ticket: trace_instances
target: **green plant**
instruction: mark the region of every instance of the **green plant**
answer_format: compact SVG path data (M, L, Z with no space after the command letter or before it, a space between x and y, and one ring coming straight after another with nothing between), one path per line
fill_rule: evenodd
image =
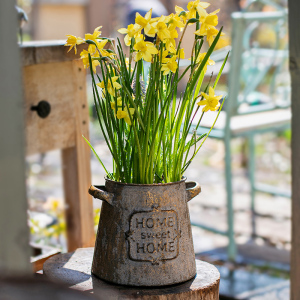
M209 58L223 32L214 28L218 23L217 11L208 14L205 9L210 4L198 0L189 2L187 12L176 5L176 13L158 18L151 18L151 10L143 17L137 13L135 23L118 31L125 35L125 43L129 48L129 54L127 58L119 38L116 47L110 39L100 37L100 27L96 28L93 34L86 34L85 39L69 35L66 45L76 49L76 45L83 43L89 44L88 50L83 50L80 55L86 68L90 69L92 77L93 94L100 127L113 159L113 171L109 172L106 168L90 143L86 140L106 172L108 178L121 182L150 184L154 182L163 183L179 181L210 133L197 136L196 131L199 126L203 116L209 110L214 111L222 109L219 102L222 96L215 96L214 90L217 84L228 56L226 58L215 81L202 87L204 76L208 66L215 63ZM184 57L184 50L181 46L183 37L188 26L195 23L196 28L190 62L181 75L179 71L180 62ZM184 92L177 99L177 86L185 74L190 75ZM205 40L209 43L209 48L206 53L200 53ZM181 30L181 35L177 45L175 40L178 36L177 28ZM194 131L190 136L192 121L197 125ZM153 43L145 41L146 36L154 39ZM111 44L112 49L104 49L107 43ZM96 72L96 68L100 69L101 79ZM200 114L200 106L204 106Z

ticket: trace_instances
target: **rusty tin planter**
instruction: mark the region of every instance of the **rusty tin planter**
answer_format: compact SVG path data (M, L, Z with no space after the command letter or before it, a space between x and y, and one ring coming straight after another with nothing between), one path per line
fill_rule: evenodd
M103 200L92 265L92 272L95 276L113 283L135 286L159 286L177 284L193 278L196 274L196 269L189 213L187 202L201 192L199 184L195 182L185 182L185 178L178 182L163 184L125 184L106 179L106 186L90 186L89 193L94 197Z

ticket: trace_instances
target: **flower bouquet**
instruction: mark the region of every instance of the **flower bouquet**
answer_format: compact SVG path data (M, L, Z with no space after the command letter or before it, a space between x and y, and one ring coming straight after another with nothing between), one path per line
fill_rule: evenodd
M197 130L205 113L211 111L221 110L220 100L223 96L216 96L214 91L226 62L226 58L215 80L203 85L203 81L208 65L214 64L210 57L222 33L222 29L216 29L218 22L217 10L208 14L208 3L198 0L187 3L187 11L176 5L175 13L157 18L151 18L151 9L144 17L137 13L135 23L117 31L125 36L123 46L119 39L115 42L108 38L101 37L101 26L96 28L92 34L86 34L84 39L69 35L66 45L76 50L76 44L89 43L88 50L83 50L80 55L85 68L89 68L92 76L93 94L100 127L113 159L113 171L108 171L90 143L86 140L107 174L107 178L118 182L142 184L166 183L179 181L210 133L197 136ZM196 24L192 50L188 66L181 68L181 63L187 54L181 46L187 27ZM178 95L178 84L185 76L189 76L184 92ZM194 119L199 121L191 133L191 125ZM201 49L205 47L209 49L205 52ZM109 50L104 47L110 44Z

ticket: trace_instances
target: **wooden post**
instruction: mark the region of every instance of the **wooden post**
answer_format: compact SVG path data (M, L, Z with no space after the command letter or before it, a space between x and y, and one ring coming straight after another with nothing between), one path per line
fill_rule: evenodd
M89 138L88 133L89 120L86 90L86 74L82 62L71 52L67 53L68 48L63 46L64 41L54 42L50 43L26 43L22 49L23 67L23 73L25 92L26 129L27 155L46 152L55 149L62 149L62 160L65 198L67 207L66 211L68 250L72 251L80 247L93 246L95 237L93 222L93 211L92 198L88 193L88 189L91 183L90 156L90 150L81 135ZM51 107L51 112L46 118L42 118L30 108L37 105L42 100L47 101ZM78 49L79 54L86 45L80 45Z
M10 274L19 275L31 273L31 269L29 261L29 233L27 225L27 205L25 180L24 121L22 105L22 87L20 61L20 55L17 43L17 14L14 5L14 1L0 1L0 38L2 42L0 45L1 56L0 57L0 99L1 103L0 116L0 208L0 272L1 276Z
M288 0L289 16L289 41L290 57L290 69L292 80L292 241L291 264L291 300L298 300L300 293L300 229L300 158L300 133L299 135L300 122L300 44L299 18L300 4L299 0Z
M81 61L73 61L73 70L72 77L74 81L74 93L76 129L75 138L75 146L68 148L62 150L62 157L64 184L65 199L68 206L66 212L68 243L68 250L72 251L82 247L88 247L94 245L95 235L93 228L93 203L92 197L87 194L88 189L91 184L90 155L90 148L84 140L82 134L89 140L89 119L86 95L86 74Z

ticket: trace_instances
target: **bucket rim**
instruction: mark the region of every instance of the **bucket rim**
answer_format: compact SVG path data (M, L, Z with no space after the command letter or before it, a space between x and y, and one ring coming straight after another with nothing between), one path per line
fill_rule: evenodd
M106 176L104 177L106 182L110 182L117 185L128 186L145 186L149 187L154 186L166 186L178 184L185 182L187 179L187 177L186 176L182 176L182 179L180 181L165 183L160 183L146 184L128 183L124 183L115 181L110 179Z

